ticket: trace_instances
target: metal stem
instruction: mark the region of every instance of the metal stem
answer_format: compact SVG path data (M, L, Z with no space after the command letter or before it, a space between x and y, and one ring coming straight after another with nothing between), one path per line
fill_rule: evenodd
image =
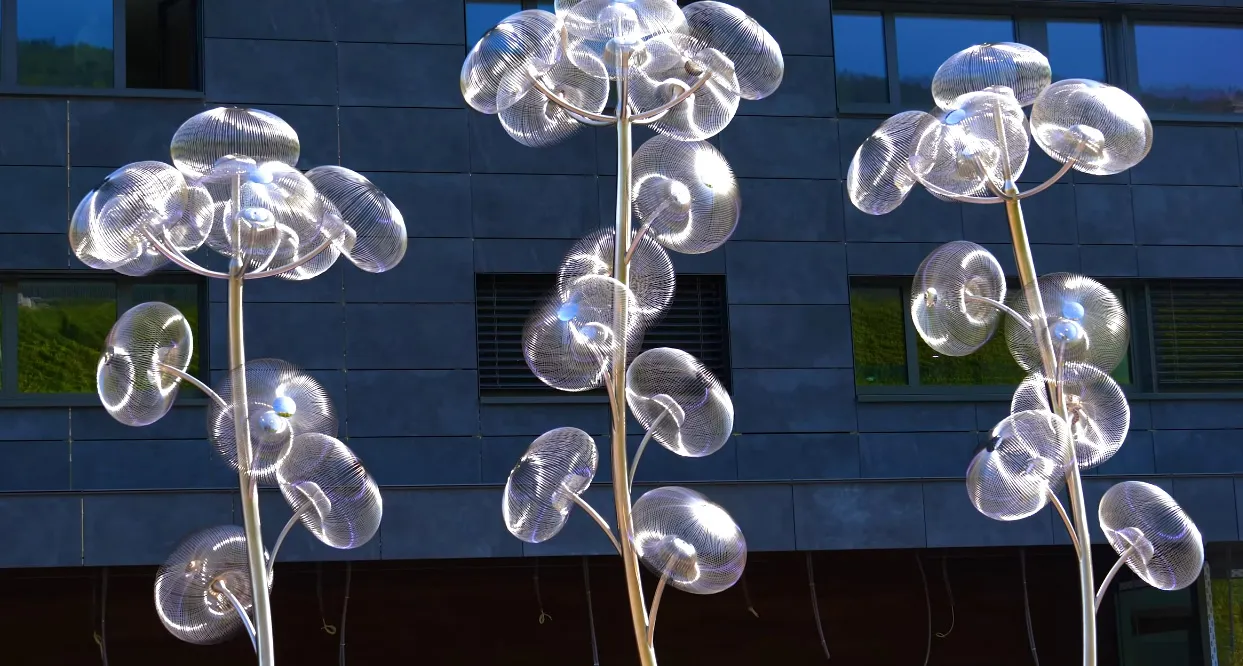
M250 473L252 454L250 443L249 407L245 378L245 361L243 311L243 290L245 266L242 255L240 233L241 176L237 173L232 181L232 208L235 246L228 279L228 325L229 359L232 375L231 387L238 466L239 486L254 604L258 662L260 666L275 666L273 627L269 595L267 564L264 559L264 552L260 521L258 485Z
M1031 323L1019 313L1003 303L986 297L969 294L964 294L966 300L971 301L989 304L1000 311L1010 316L1021 325L1031 332L1032 328Z
M585 500L577 494L566 490L576 505L578 506L591 517L604 532L614 546L618 553L622 554L622 548L607 521Z
M1073 157L1062 164L1061 168L1047 180L1032 188L1022 192L1015 196L1019 199L1024 199L1035 195L1047 189L1058 182L1064 175L1070 171L1077 162L1077 158Z
M656 624L657 614L665 587L668 579L668 572L665 572L660 579L654 593L649 617L648 642L649 649L654 649L654 631Z
M274 565L279 551L285 539L294 526L298 523L302 516L308 512L313 506L309 503L300 510L294 513L284 526L278 536L269 554L267 567L268 577L272 576Z
M946 199L961 203L984 204L991 204L1002 203L1007 200L1003 197L983 197L962 195L946 190L927 181L919 175L915 174L916 178L929 192Z
M1128 557L1132 555L1135 550L1135 546L1131 545L1121 553L1119 557L1102 581L1099 589L1096 593L1093 608L1094 612L1099 611L1099 607L1112 581L1125 563Z
M258 652L258 647L256 643L256 635L255 628L248 614L238 599L222 580L218 580L213 583L213 588L226 597L243 623L246 630L252 643L252 647Z
M617 298L614 307L614 327L616 343L612 360L611 385L612 431L611 454L614 498L618 527L618 538L625 576L632 626L642 666L656 666L656 656L647 639L648 619L640 576L639 562L633 545L632 504L629 490L626 439L626 375L628 323L627 298ZM616 123L618 146L614 279L629 287L629 267L625 260L631 237L632 119L630 115L627 79L631 52L621 48L617 54L618 62L617 90L618 96Z
M656 418L648 429L638 448L632 461L627 479L628 486L632 491L635 474L642 455L655 430L668 413L668 411L662 411L662 413Z
M1018 190L1012 181L1006 181L1005 190L1010 197L1005 203L1019 273L1033 323L1033 333L1039 347L1051 405L1059 416L1066 419L1067 411L1060 387L1056 384L1057 370L1056 356L1048 327L1031 250L1025 227L1020 201L1016 198ZM1074 452L1073 441L1068 440L1066 444L1072 464L1067 465L1066 478L1074 529L1081 547L1077 557L1080 583L1083 666L1097 666L1096 639L1095 589L1090 548L1090 538L1081 476Z
M174 366L161 362L156 362L161 371L166 372L196 387L215 402L219 406L223 409L228 409L228 403L203 382L192 375Z
M211 278L226 279L230 276L226 273L214 271L202 267L192 261L179 251L166 245L158 239L149 227L142 225L142 232L155 249L177 266L196 274Z
M1077 555L1081 553L1081 547L1076 534L1072 523L1057 495L1050 490L1046 490L1048 495L1050 504L1054 507L1056 511L1061 518L1066 528Z

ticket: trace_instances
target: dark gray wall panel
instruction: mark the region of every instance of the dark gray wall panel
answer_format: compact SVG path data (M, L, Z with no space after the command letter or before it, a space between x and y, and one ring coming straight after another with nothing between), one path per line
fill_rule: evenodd
M477 489L443 489L389 490L385 495L385 524L402 527L384 532L381 546L383 559L514 557L522 555L522 542L509 534L500 518L501 490L497 488ZM581 520L590 520L583 516L576 516Z
M334 104L338 98L335 77L324 75L337 69L335 45L325 42L227 39L204 39L205 89L208 99L214 102L232 102L290 104Z
M761 481L823 479L852 479L860 477L860 451L859 436L852 434L750 434L736 436L730 441L737 449L739 479Z
M233 523L232 493L141 493L88 495L81 499L82 533L84 558L82 563L88 566L105 566L125 564L160 564L184 538L201 529Z
M797 547L801 550L902 548L917 548L926 546L924 507L922 484L916 483L850 483L822 485L800 485L794 487L794 503L795 521L798 526Z
M83 563L82 500L76 497L57 495L0 496L0 529L5 533L22 537L9 539L5 548L0 550L0 567L33 567L76 566Z

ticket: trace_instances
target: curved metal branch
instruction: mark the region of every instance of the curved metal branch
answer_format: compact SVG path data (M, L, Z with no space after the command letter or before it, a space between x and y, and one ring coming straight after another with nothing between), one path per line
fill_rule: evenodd
M648 443L653 436L655 429L661 422L669 412L664 410L653 422L650 428L648 429L637 450L631 464L627 481L628 487L632 489L634 480L638 465Z
M620 555L622 551L620 544L606 520L588 503L578 495L574 493L569 493L573 501L595 521L600 526L619 553Z
M656 625L657 615L660 604L668 579L668 572L665 572L660 579L654 594L649 615L648 638L648 643L649 647L654 647L654 630Z
M573 116L579 121L589 125L600 126L608 126L616 123L616 118L608 115L592 112L577 106L561 97L547 87L535 76L528 71L533 87L547 98L551 102Z
M1077 555L1081 554L1081 547L1076 534L1071 520L1060 500L1051 490L1047 490L1049 501L1061 518L1068 531L1068 533Z
M210 387L196 377L174 366L161 362L157 362L157 366L163 371L176 377L194 386L216 402L223 409L229 409L229 404L222 398Z
M223 272L213 271L202 267L192 261L179 251L166 245L157 238L148 226L143 225L142 230L145 237L160 253L176 265L190 272L210 278L223 279L228 279L229 275Z
M1018 194L1016 198L1021 200L1038 194L1044 191L1056 183L1074 167L1078 162L1077 157L1072 157L1062 164L1061 168L1052 176L1047 180L1032 188Z
M698 92L712 76L712 70L705 70L694 83L678 95L660 107L634 115L630 118L634 123L645 124L656 121L665 114Z
M985 303L1012 317L1029 331L1032 331L1032 324L1018 312L1001 302L985 297L968 294L964 294L965 300L976 302Z
M962 203L983 204L990 204L1003 203L1007 200L1002 197L976 197L954 193L939 187L927 181L922 177L915 173L915 179L931 193L942 198Z
M335 242L345 233L343 232L334 236L327 238L309 253L289 264L275 269L264 270L247 273L243 276L245 280L257 279L275 276L291 271L307 263L329 248Z
M233 592L227 587L223 581L218 580L212 586L227 598L242 622L250 638L252 645L256 652L258 651L254 626L249 615Z
M1122 552L1118 559L1104 578L1095 596L1095 605L1094 610L1098 611L1110 584L1125 563L1127 559L1135 550L1135 546L1132 545Z

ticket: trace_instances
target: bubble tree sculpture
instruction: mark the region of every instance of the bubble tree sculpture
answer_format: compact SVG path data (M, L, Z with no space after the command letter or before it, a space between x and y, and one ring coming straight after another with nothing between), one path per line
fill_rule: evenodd
M668 252L705 253L720 247L733 233L741 211L737 185L726 159L706 141L729 125L742 99L759 100L776 91L785 69L778 43L752 18L728 4L704 0L679 8L675 0L556 0L553 12L529 10L512 14L486 33L468 54L461 71L461 90L467 102L479 112L498 115L504 131L522 144L536 148L561 141L585 126L616 126L618 148L616 225L583 238L571 249L560 270L556 288L532 313L523 332L524 357L533 373L547 385L569 392L606 387L612 412L611 460L618 533L581 497L597 471L599 455L594 440L582 430L561 427L536 438L510 474L502 505L505 526L519 539L537 544L558 534L576 505L598 522L622 556L636 642L644 666L656 664L652 638L660 598L666 585L697 594L717 593L738 581L745 563L747 544L727 512L695 491L677 487L653 489L631 504L631 486L641 453L652 438L678 456L703 457L721 449L732 432L733 402L713 374L689 353L661 347L638 354L645 331L660 318L673 296L675 278ZM627 409L647 431L628 468L626 444ZM639 561L660 577L649 612L640 582ZM632 154L632 126L647 125L658 133ZM616 85L616 112L605 112L612 86Z
M1084 666L1096 666L1096 611L1112 579L1124 563L1149 584L1168 591L1190 586L1200 574L1204 558L1202 537L1193 522L1163 489L1137 481L1123 481L1105 493L1098 510L1100 527L1120 558L1095 591L1081 471L1103 464L1120 449L1130 425L1129 407L1122 390L1110 375L1128 353L1128 317L1113 292L1089 277L1058 273L1037 278L1020 202L1050 187L1072 169L1091 175L1116 174L1134 166L1149 153L1153 128L1141 104L1120 89L1091 80L1071 79L1052 83L1049 61L1035 49L1014 42L975 45L950 57L935 73L931 87L937 108L930 113L907 111L887 119L857 150L846 176L851 202L864 213L881 216L897 208L917 183L946 202L1005 205L1022 289L1009 295L1001 265L986 249L969 241L954 241L937 248L918 267L911 290L910 316L922 340L940 354L965 357L989 341L1005 318L1004 337L1014 360L1029 374L1014 393L1010 415L1001 421L968 464L967 485L970 502L984 515L1000 521L1022 520L1051 504L1065 523L1077 555L1081 592ZM1028 159L1031 140L1062 166L1050 179L1022 193L1015 185ZM1064 487L1069 497L1069 515L1057 497Z
M139 303L121 316L110 331L97 368L97 392L107 412L124 425L148 426L171 410L182 381L196 387L211 399L206 422L210 441L223 460L238 472L244 527L229 525L204 529L185 539L158 571L154 587L156 613L169 632L188 643L209 644L224 641L244 626L263 666L275 664L270 597L273 563L283 540L299 521L321 542L340 550L360 547L376 534L383 510L379 489L355 454L339 440L336 412L322 385L296 366L276 359L245 359L242 290L246 281L269 277L304 281L326 272L341 255L366 272L380 273L394 267L405 254L407 242L404 219L386 196L362 175L338 166L320 166L304 174L295 168L301 148L295 130L277 116L254 109L216 108L191 117L175 133L170 146L173 165L152 161L134 163L116 170L82 200L70 220L69 241L76 256L90 267L140 277L171 263L201 276L228 281L229 371L213 390L188 372L195 340L186 317L171 305L158 302ZM294 512L268 554L263 547L259 516L259 484L277 486ZM230 260L227 273L207 269L186 256L204 246Z

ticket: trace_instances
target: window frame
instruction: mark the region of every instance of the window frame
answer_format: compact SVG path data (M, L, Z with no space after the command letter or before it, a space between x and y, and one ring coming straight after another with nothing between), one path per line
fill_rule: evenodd
M114 284L116 292L116 319L134 306L133 288L140 285L161 284L190 285L197 289L198 327L192 332L199 361L196 377L210 385L210 288L203 278L179 272L158 272L142 277L132 277L116 274L104 274L80 271L25 271L0 274L0 408L13 407L101 407L97 393L23 393L18 390L19 375L18 360L18 283L23 282L89 282ZM194 395L179 396L178 405L207 406L207 398L196 391Z
M0 95L22 96L27 95L66 97L79 97L205 99L204 39L205 1L195 0L195 33L194 46L198 54L195 70L198 86L195 90L126 87L126 0L112 0L113 34L113 86L104 88L41 86L22 85L18 83L18 37L17 0L0 0Z
M1009 402L1017 385L930 385L918 383L918 334L906 310L912 278L904 276L851 276L849 288L852 292L855 287L898 288L903 321L908 385L871 386L854 383L854 349L852 320L852 377L856 398L860 402ZM1128 400L1137 401L1163 400L1243 400L1243 391L1194 392L1182 391L1160 392L1157 383L1157 362L1153 334L1151 285L1155 282L1184 280L1124 279L1100 280L1106 287L1122 291L1122 304L1128 315L1130 326L1129 350L1131 382L1121 387ZM1019 281L1017 276L1007 276L1008 290ZM1005 335L1000 329L995 335Z
M1182 8L1178 7L1078 7L1060 6L1049 9L988 3L976 4L944 4L931 8L926 4L907 2L870 2L858 0L844 0L834 3L833 12L878 13L882 16L886 66L891 101L887 103L843 103L835 98L839 115L846 117L883 117L910 109L925 110L934 107L931 98L923 104L904 104L899 97L895 14L912 14L933 17L956 17L1008 16L1013 20L1016 40L1048 54L1047 22L1059 20L1094 19L1101 21L1107 82L1125 90L1138 98L1138 61L1134 33L1134 23L1168 23L1182 25L1220 26L1223 22L1243 29L1243 9L1211 7ZM1188 123L1243 124L1243 114L1148 113L1153 122Z

